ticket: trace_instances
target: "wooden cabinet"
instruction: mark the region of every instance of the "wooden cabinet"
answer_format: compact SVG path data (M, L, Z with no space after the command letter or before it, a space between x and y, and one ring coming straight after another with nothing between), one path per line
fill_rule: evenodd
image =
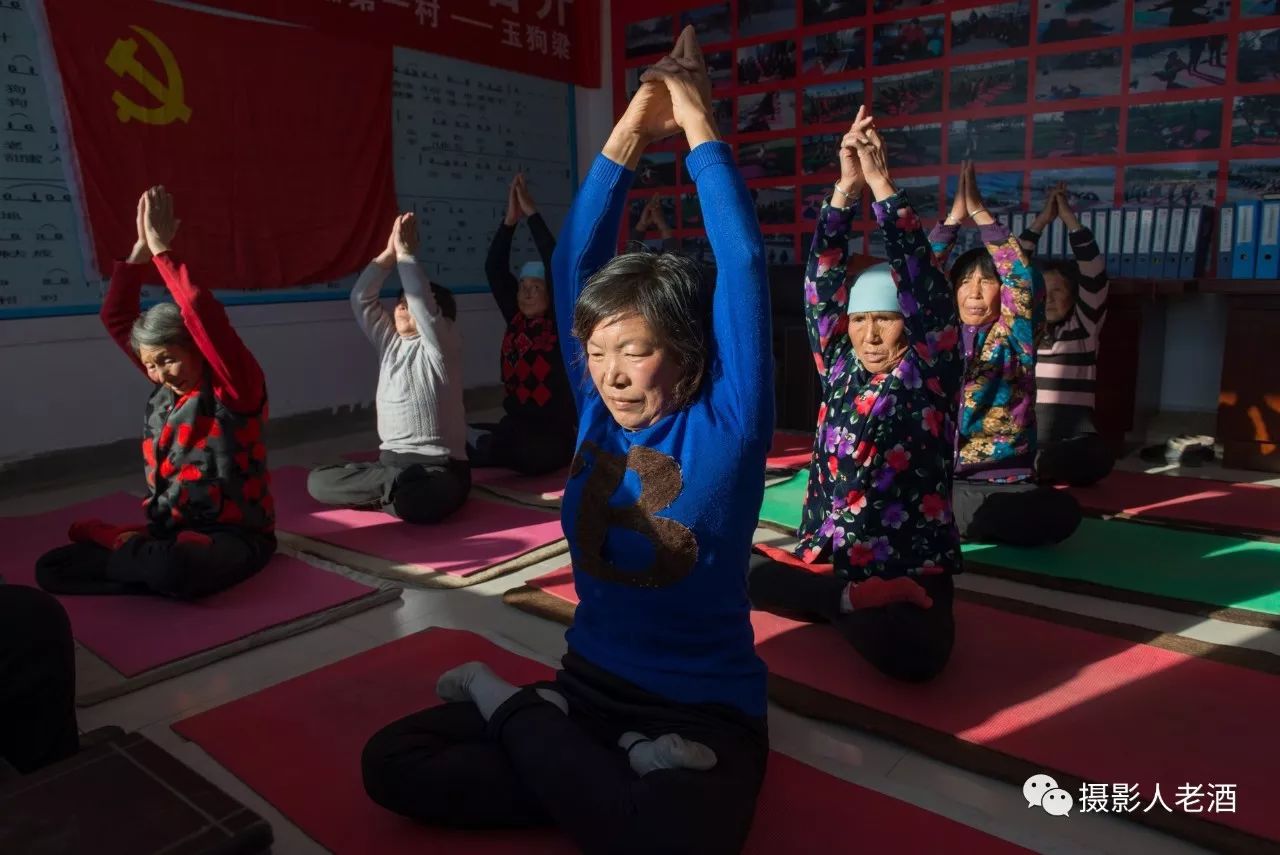
M1228 297L1228 314L1217 422L1217 438L1223 445L1223 465L1234 468L1280 472L1280 283L1264 283L1275 293L1230 293Z

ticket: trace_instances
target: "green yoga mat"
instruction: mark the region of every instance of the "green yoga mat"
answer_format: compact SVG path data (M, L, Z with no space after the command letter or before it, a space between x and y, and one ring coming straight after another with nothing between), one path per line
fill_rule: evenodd
M1086 593L1255 625L1280 627L1280 544L1118 521L1084 519L1074 536L1054 547L1024 548L982 543L965 543L966 566L969 571L1009 578L1038 585ZM766 489L760 520L767 526L793 530L799 525L808 473L799 473L785 483Z

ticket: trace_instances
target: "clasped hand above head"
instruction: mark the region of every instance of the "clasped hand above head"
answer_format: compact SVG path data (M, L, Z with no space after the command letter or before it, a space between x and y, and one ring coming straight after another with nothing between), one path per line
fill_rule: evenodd
M398 261L416 258L420 243L415 214L410 211L397 216L393 222L386 246L383 250L372 262L387 270L393 269Z
M855 201L864 185L869 187L875 200L882 201L894 195L896 190L889 173L883 140L875 126L875 119L863 104L859 109L855 119L841 141L839 151L841 178L836 184L833 203L840 207L847 207Z
M160 184L144 192L138 200L136 215L136 238L134 246L127 260L133 264L141 264L149 262L153 256L169 251L181 223L175 216L172 195Z
M645 147L680 132L684 133L691 149L705 142L720 140L711 106L711 86L704 59L692 26L688 26L682 32L670 54L644 72L638 89L602 151L605 157L629 169L634 169Z
M958 225L970 218L978 226L990 225L996 220L985 208L978 185L974 161L967 160L963 162L957 188L951 209L945 221L948 225Z

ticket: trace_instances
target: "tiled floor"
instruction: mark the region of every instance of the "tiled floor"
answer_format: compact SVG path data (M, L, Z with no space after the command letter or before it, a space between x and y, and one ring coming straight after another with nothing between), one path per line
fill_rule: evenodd
M275 828L278 854L299 855L325 851L194 745L184 742L169 730L170 723L429 626L461 627L476 631L517 652L551 663L564 651L563 629L501 604L502 592L562 564L563 556L505 578L455 591L406 590L401 601L233 658L80 712L83 729L113 724L144 733L267 818ZM1061 819L1028 808L1019 788L963 771L870 735L804 719L781 708L770 707L770 733L775 748L826 771L1044 853L1106 853L1175 855L1203 850L1107 815L1077 813ZM1280 638L1276 633L1050 591L984 577L964 576L962 586L1226 644L1236 644L1280 653ZM0 514L32 512L118 489L137 489L134 477L0 501ZM341 451L373 446L372 435L273 451L273 465L310 464L335 459ZM1257 476L1205 467L1184 474L1257 480Z

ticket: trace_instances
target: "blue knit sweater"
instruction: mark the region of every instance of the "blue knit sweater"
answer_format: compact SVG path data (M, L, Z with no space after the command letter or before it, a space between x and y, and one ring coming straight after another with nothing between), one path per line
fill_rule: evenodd
M723 703L755 717L766 713L765 670L754 649L746 582L747 562L763 494L763 472L774 421L769 299L762 240L751 200L726 144L709 141L687 157L687 170L696 185L717 267L712 313L709 371L695 400L645 429L630 431L617 424L585 375L582 345L571 333L575 302L587 279L613 257L632 173L600 155L574 200L553 259L556 316L579 415L578 451L562 504L562 522L570 548L580 606L566 640L576 654L643 689L681 703Z

